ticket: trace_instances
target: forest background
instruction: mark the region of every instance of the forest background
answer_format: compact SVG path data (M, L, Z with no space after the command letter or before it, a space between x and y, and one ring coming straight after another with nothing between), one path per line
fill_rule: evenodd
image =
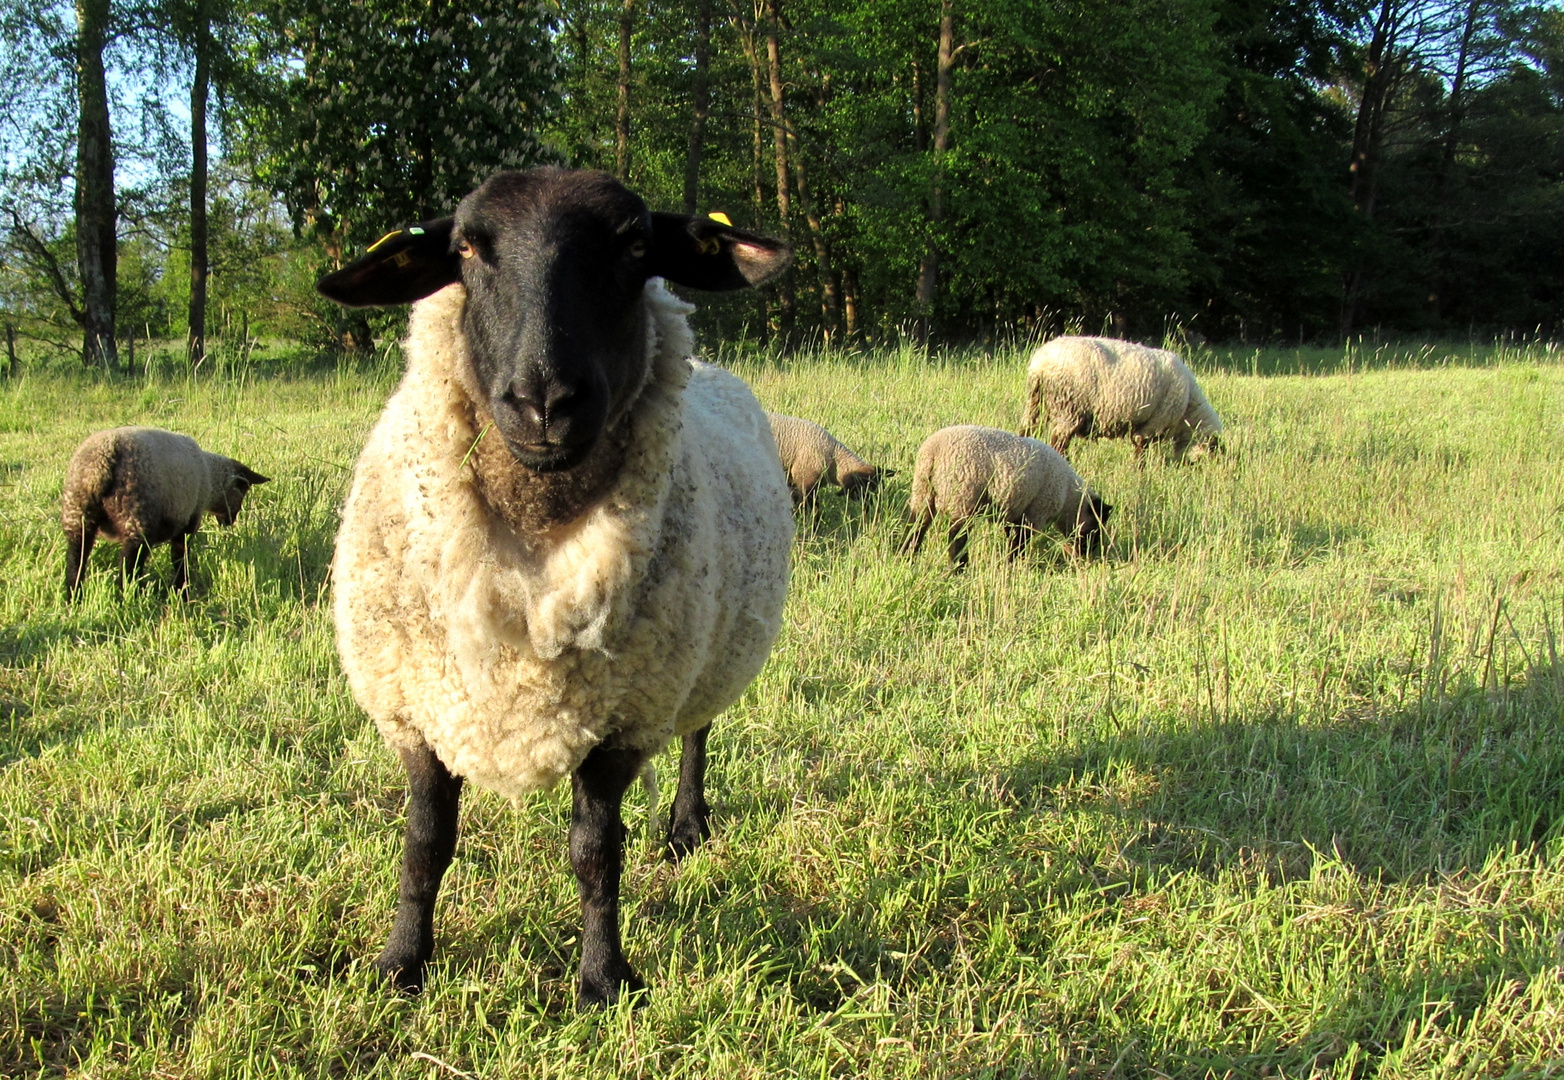
M738 340L785 349L811 342L991 342L1079 327L1160 340L1171 329L1193 339L1323 343L1365 334L1464 337L1557 332L1564 277L1564 9L1517 0L833 0L462 0L4 0L0 12L0 311L11 356L73 354L88 365L133 366L136 342L183 340L192 363L221 340L247 357L267 339L323 350L371 348L395 334L401 314L344 314L314 297L311 283L395 227L442 214L494 169L552 162L611 170L660 208L726 212L737 225L792 238L800 255L788 277L760 293L707 304L701 319Z

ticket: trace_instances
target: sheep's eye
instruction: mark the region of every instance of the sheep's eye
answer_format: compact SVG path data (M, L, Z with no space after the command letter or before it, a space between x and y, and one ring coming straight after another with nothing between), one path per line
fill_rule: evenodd
M647 253L648 247L646 241L641 239L636 239L630 244L627 250L630 257L638 259L644 257Z
M475 252L469 241L461 240L457 242L457 253L464 259L469 259L473 257Z

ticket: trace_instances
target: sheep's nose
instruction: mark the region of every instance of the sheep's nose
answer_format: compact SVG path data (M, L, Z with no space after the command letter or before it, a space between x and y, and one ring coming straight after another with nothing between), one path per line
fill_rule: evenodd
M558 441L568 427L578 396L577 391L554 380L536 377L513 381L506 395L522 422L535 429L541 441Z

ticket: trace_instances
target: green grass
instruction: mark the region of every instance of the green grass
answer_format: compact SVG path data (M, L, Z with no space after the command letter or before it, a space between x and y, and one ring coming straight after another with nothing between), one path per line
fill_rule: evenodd
M390 925L401 824L401 770L347 694L332 651L326 565L351 462L392 382L386 371L189 383L36 371L0 389L0 1076L396 1077L1453 1076L1564 1074L1564 367L1544 348L1367 356L1204 351L1205 384L1231 431L1227 456L1195 467L1133 466L1124 444L1086 444L1076 464L1116 507L1108 558L1082 565L1051 540L1009 569L995 527L975 530L971 572L951 575L935 542L914 562L895 555L914 452L924 435L950 422L1015 423L1022 357L842 356L740 365L766 406L818 419L871 459L901 468L881 501L858 513L833 496L798 541L787 627L771 663L713 737L714 841L676 870L655 857L639 789L631 797L624 919L629 957L653 988L647 1007L580 1016L571 1009L577 910L563 842L569 801L561 791L515 805L474 792L438 914L438 956L422 998L394 997L366 969ZM127 421L170 425L277 478L254 494L234 530L207 525L194 543L193 603L154 589L119 596L103 549L81 604L64 607L57 505L64 462L87 431Z

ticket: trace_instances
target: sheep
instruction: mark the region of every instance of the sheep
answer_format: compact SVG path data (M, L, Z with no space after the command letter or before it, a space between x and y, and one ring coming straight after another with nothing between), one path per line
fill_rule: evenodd
M153 546L170 542L173 567L173 589L187 596L189 573L187 540L198 528L202 513L209 512L225 527L233 524L252 486L269 482L269 478L228 457L206 452L189 436L151 427L121 427L90 434L72 455L65 475L61 518L66 538L65 594L68 600L77 596L99 531L120 542L122 575L131 578L138 576Z
M1220 449L1221 422L1189 369L1175 353L1116 339L1067 336L1053 339L1035 350L1029 362L1026 400L1020 434L1031 437L1040 434L1044 409L1049 423L1048 442L1063 454L1075 437L1131 438L1136 462L1140 462L1150 441L1169 440L1178 459L1196 460L1210 450Z
M759 405L744 382L719 368L691 361L690 306L667 292L662 279L704 290L734 290L770 280L792 259L790 246L708 219L649 212L641 199L605 173L543 169L495 174L460 202L453 216L393 233L317 286L326 297L352 305L415 303L406 340L407 370L359 458L336 542L334 615L339 652L350 688L409 772L409 804L397 913L377 967L405 992L420 990L433 949L433 905L456 844L459 796L464 781L515 798L570 776L574 792L568 843L584 919L577 1005L602 1006L644 986L623 956L618 917L624 791L676 735L684 747L664 852L677 861L710 835L704 779L709 726L758 674L781 627L794 523L783 470Z
M894 470L879 469L860 458L820 425L811 421L768 411L767 418L782 461L794 506L815 502L817 488L823 483L837 484L846 496L861 498L877 490L883 479L894 474Z
M1092 492L1061 454L1043 442L994 428L959 424L939 430L926 439L917 453L909 512L913 527L903 546L903 553L916 554L937 513L942 512L952 518L948 538L948 556L959 571L967 566L967 530L970 519L986 506L992 506L1006 523L1011 562L1020 557L1030 533L1051 525L1071 538L1076 554L1087 555L1100 551L1101 532L1113 508Z

